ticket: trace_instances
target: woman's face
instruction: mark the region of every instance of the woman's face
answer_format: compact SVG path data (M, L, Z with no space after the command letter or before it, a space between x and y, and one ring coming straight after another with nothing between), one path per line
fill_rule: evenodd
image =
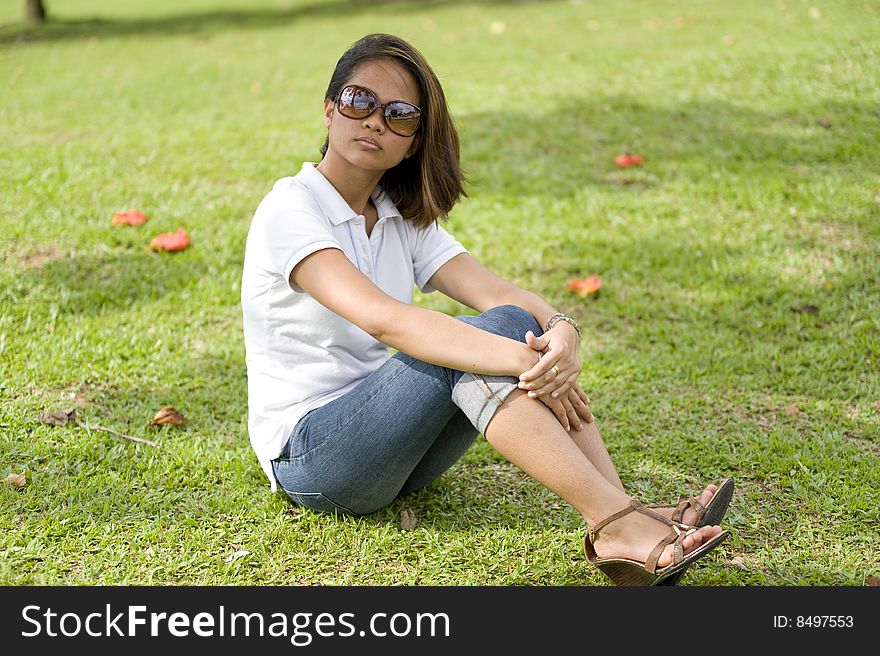
M405 157L414 153L418 145L419 132L410 137L403 137L388 129L381 109L363 119L351 119L339 114L333 101L325 101L324 112L324 121L329 131L328 151L325 157L340 158L359 168L375 171L383 171L394 167ZM420 107L418 85L411 73L393 60L383 59L363 63L356 69L354 74L346 83L360 86L371 90L382 104L400 99Z

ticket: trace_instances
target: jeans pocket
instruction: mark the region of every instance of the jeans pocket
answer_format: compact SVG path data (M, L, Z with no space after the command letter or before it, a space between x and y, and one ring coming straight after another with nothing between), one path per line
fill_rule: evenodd
M303 506L312 510L331 513L341 512L347 514L356 514L347 508L341 505L336 503L321 493L312 493L292 492L282 487L290 500L295 504Z

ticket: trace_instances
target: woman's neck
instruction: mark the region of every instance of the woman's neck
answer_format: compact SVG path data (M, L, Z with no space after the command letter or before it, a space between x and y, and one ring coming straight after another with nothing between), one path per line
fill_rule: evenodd
M364 214L372 192L384 173L384 171L369 171L352 166L346 162L338 162L336 158L325 157L315 168L328 180L352 209L360 215Z

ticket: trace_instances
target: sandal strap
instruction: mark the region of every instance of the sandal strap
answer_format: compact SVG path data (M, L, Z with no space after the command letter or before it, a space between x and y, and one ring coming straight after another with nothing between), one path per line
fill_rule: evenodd
M689 535L698 530L697 528L678 524L673 524L671 533L661 540L654 548L645 563L645 569L652 574L656 574L657 563L665 548L673 543L673 564L679 564L684 559L683 546L684 539Z
M629 505L622 510L607 517L592 527L588 528L590 540L593 542L600 529L614 521L634 511L637 511L665 524L673 528L677 526L679 529L686 530L694 527L673 521L659 513L655 512L650 506L646 506L637 499L632 498Z
M665 548L672 542L676 541L677 537L675 533L672 533L661 540L654 548L647 559L646 559L644 568L651 574L656 574L657 563ZM678 554L674 552L674 560L676 563L675 559Z
M630 505L626 507L622 510L607 517L599 522L594 526L588 528L588 536L591 543L595 542L595 538L601 528L637 509L641 504L637 499L631 499Z
M707 508L700 503L696 497L691 497L691 498L683 501L678 504L672 516L673 521L679 523L683 523L683 514L688 508L692 508L697 514L697 521L700 521L706 513Z

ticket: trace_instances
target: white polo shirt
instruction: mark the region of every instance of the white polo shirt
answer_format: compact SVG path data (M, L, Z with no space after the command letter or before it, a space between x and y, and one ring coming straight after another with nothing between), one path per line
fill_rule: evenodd
M449 259L467 250L438 224L421 231L400 216L395 205L377 185L371 196L380 217L369 237L366 233L364 216L357 214L319 171L308 161L296 176L279 179L257 207L247 238L241 290L248 384L249 440L275 492L277 485L270 462L278 456L299 419L309 411L344 395L389 358L388 348L349 321L324 307L299 287L292 288L288 281L291 270L305 257L318 250L330 247L339 249L362 272L388 295L411 305L414 282L425 294L434 291L426 281Z

